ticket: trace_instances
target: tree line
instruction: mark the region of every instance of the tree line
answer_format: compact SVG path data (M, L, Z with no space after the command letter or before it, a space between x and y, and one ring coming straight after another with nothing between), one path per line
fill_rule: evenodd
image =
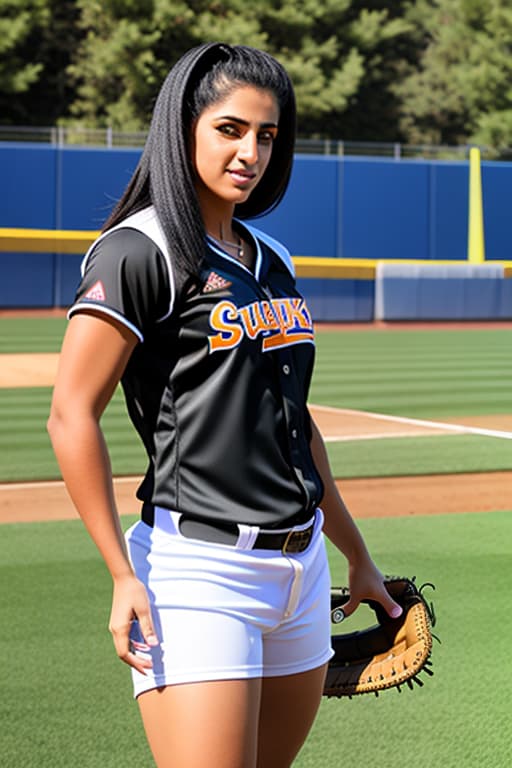
M55 124L137 131L146 129L157 92L169 68L188 48L211 39L250 45L270 51L285 65L294 83L298 102L298 129L300 137L360 141L398 141L411 144L478 144L496 148L512 147L512 5L509 0L315 0L0 0L0 124L38 126Z

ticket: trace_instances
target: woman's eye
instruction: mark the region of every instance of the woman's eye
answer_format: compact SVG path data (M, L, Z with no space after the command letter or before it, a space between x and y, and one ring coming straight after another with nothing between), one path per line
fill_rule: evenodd
M225 135L230 137L234 137L238 136L238 129L234 126L230 124L224 124L217 127L217 131Z
M273 133L269 131L264 131L260 133L259 132L258 139L260 143L272 143L274 139L275 138Z

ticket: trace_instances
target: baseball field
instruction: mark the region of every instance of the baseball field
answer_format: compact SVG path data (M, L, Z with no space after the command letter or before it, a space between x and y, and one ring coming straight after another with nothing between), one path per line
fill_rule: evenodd
M459 326L319 327L317 365L311 392L311 406L326 439L334 474L379 566L386 573L415 576L418 583L433 582L436 591L429 591L438 618L433 656L434 678L422 677L425 686L375 697L323 701L316 724L295 765L302 768L365 764L393 768L414 764L427 768L508 768L512 763L512 690L510 585L512 581L512 324ZM3 639L0 757L2 766L108 768L152 765L131 691L128 670L116 660L107 630L110 596L109 576L66 496L45 429L59 349L66 322L62 316L0 317L0 419L0 572ZM125 413L122 397L117 393L102 421L111 450L119 509L126 528L139 511L133 493L145 461ZM333 583L347 583L343 559L329 548ZM369 621L362 608L343 628L345 632Z

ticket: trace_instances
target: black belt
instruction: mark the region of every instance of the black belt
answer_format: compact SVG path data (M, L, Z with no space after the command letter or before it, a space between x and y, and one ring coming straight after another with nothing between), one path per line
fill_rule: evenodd
M179 530L184 537L222 544L235 545L239 538L239 530L237 524L215 523L202 521L182 515L179 521ZM292 530L275 532L269 531L259 531L253 544L252 549L280 550L286 554L302 553L310 544L314 528L314 519L311 524L303 530Z

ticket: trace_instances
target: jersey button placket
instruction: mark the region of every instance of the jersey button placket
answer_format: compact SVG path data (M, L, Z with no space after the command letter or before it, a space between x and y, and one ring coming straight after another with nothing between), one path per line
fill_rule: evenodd
M283 374L286 376L289 376L291 372L291 369L289 365L285 363L282 367ZM294 440L297 439L298 434L297 429L293 428L290 431L290 435Z

